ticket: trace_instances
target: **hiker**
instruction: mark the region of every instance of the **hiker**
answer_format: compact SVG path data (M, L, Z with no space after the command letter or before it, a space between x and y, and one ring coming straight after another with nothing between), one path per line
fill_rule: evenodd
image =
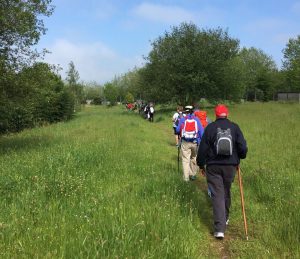
M153 122L154 112L155 112L153 103L150 103L149 108L148 114L150 115L148 115L149 121L149 122Z
M247 145L243 135L238 125L228 120L228 108L224 105L219 104L215 108L216 120L208 125L204 133L198 150L197 159L197 164L200 168L202 176L206 176L208 187L211 193L211 197L213 209L214 225L214 236L218 239L223 239L225 231L229 221L229 213L231 202L231 185L234 179L237 167L242 159L246 158L247 150Z
M150 116L149 111L150 111L150 107L147 103L144 108L144 118L149 120Z
M132 103L127 103L126 106L127 110L133 110L134 108L134 104Z
M194 115L200 120L202 127L203 125L204 130L208 124L212 122L211 121L208 117L207 114L207 112L201 109L201 110L198 108L197 107L194 111Z
M181 106L177 106L177 110L174 114L172 118L174 134L175 135L175 139L176 147L179 147L179 142L180 136L176 131L176 129L179 123L180 119L184 116L183 111L183 107Z
M180 119L179 123L176 129L177 134L180 134L181 138L181 151L182 157L183 173L183 177L184 181L195 180L198 169L196 162L197 149L204 131L202 126L199 120L193 113L193 106L186 106L185 108L186 112L186 116Z

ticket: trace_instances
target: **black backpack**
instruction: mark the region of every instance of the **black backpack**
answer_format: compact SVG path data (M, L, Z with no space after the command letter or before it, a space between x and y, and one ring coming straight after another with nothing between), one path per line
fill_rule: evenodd
M217 135L215 144L216 148L216 151L217 155L230 156L232 155L233 148L232 137L230 128L224 130L220 128L217 128Z

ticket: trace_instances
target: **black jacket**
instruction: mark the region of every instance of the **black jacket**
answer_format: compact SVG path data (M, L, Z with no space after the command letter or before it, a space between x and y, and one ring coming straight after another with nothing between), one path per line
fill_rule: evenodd
M226 118L218 118L217 120L209 124L206 128L202 137L198 151L197 159L197 163L200 168L204 168L204 165L239 165L241 159L246 158L247 150L248 152L246 141L238 125L230 121ZM221 156L216 154L215 144L217 133L217 128L226 129L230 128L231 132L232 138L233 151L231 156Z

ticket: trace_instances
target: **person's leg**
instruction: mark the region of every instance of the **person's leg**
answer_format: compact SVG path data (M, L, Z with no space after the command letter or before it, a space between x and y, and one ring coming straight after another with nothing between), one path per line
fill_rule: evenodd
M184 141L182 141L181 146L182 159L183 171L183 178L185 181L189 181L190 168L190 164L191 150L189 144L191 143Z
M225 208L226 222L229 217L229 213L231 204L231 186L235 176L236 171L236 167L234 166L223 166L223 173L224 191Z
M206 173L207 181L209 188L211 191L211 197L213 210L214 222L214 231L216 232L220 232L224 233L225 232L226 224L225 207L224 194L224 187L223 183L222 172L219 168L219 166L213 165L208 165L206 169Z
M173 128L175 139L176 146L180 145L179 144L179 137L176 131L176 127L173 127Z
M199 170L199 166L198 168L196 160L197 152L197 144L195 143L190 143L191 154L190 161L190 174L191 176L195 176Z

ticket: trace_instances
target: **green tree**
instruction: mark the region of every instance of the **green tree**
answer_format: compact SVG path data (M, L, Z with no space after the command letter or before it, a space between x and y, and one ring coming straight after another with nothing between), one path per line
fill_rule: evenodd
M125 94L129 92L133 95L134 99L141 99L143 95L142 80L141 81L140 69L136 68L134 68L134 69L122 75L118 76L117 76L110 82L117 88L118 96L117 100L121 102L126 98Z
M84 95L84 100L92 100L92 103L95 104L101 104L104 98L103 94L103 90L102 86L95 82L90 82L92 83L85 84L83 89Z
M11 86L10 90L6 92L6 98L1 100L0 101L0 132L15 132L27 128L40 125L44 123L55 122L70 119L73 114L74 101L71 94L65 86L61 78L57 73L55 67L51 66L48 64L39 62L28 67L24 67L20 72L11 73L9 84Z
M75 102L74 110L76 111L80 110L80 105L83 100L83 88L82 84L79 83L80 75L79 77L79 72L76 70L75 65L73 61L72 60L69 64L69 67L67 72L67 76L66 80L69 88L71 92L72 92L74 96Z
M125 102L128 103L133 103L134 101L134 97L129 91L125 96Z
M241 66L242 66L241 73L243 73L246 91L245 92L245 98L248 100L267 100L272 99L275 89L275 76L278 72L275 62L272 58L259 49L251 47L250 49L244 48L239 52L239 57L242 61Z
M117 103L118 94L118 90L116 86L114 84L110 83L106 83L104 86L104 94L106 101L109 101L110 103L110 105L115 105L116 101Z
M300 35L298 35L296 39L289 39L285 49L283 50L284 56L283 67L283 71L285 72L288 89L285 90L296 91L300 91Z
M7 1L9 0L0 0L0 62L5 63L5 66L11 66L18 67L26 63L32 63L35 57L36 57L40 54L32 50L31 46L37 44L42 34L45 34L46 30L43 23L42 16L49 16L52 14L54 7L50 5L51 0L29 0L25 1L15 0Z
M229 60L235 57L238 51L239 41L229 37L228 33L220 28L213 30L200 30L193 24L182 23L179 27L173 27L171 32L167 32L152 43L152 49L146 59L147 62L144 68L140 71L143 79L143 87L148 100L149 99L163 102L171 100L173 98L179 103L192 103L203 97L214 99L224 98L224 92L229 97L233 88L229 87L228 83L223 80Z
M74 99L73 101L72 95L66 88L59 74L57 74L55 66L50 66L49 64L38 62L33 65L33 66L25 68L18 74L18 83L22 86L23 92L23 96L20 98L19 103L27 103L33 106L31 110L34 122L34 126L44 122L55 122L68 119L72 117L73 113Z
M245 77L243 65L242 60L237 56L228 61L224 67L223 88L221 91L223 91L222 95L224 100L232 100L238 102L244 95L246 86L245 81Z

